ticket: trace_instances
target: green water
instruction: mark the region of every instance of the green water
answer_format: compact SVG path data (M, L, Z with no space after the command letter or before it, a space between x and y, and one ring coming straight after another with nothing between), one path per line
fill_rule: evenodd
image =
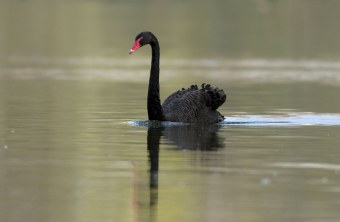
M339 157L340 129L340 80L338 10L340 3L332 0L324 1L243 0L239 1L147 1L143 2L123 1L44 1L0 1L0 222L80 221L241 221L267 222L280 221L336 222L340 220L340 166ZM227 102L218 110L227 117L224 123L204 128L182 125L153 125L147 124L146 98L150 59L150 49L144 48L132 55L127 55L136 34L144 30L152 30L161 42L161 99L183 87L207 82L224 89L227 94Z

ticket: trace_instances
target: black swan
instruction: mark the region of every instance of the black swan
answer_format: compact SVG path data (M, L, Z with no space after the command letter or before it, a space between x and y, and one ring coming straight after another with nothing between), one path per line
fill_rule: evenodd
M225 102L226 98L224 91L218 88L214 88L208 84L202 84L202 88L198 88L197 85L193 85L187 89L180 90L172 94L164 101L163 105L161 105L159 90L159 71L160 49L158 41L154 34L150 32L142 32L136 36L134 44L130 50L129 54L133 53L139 48L150 43L152 50L152 57L148 91L147 104L148 114L149 120L167 121L180 122L209 124L219 122L225 118L216 109Z

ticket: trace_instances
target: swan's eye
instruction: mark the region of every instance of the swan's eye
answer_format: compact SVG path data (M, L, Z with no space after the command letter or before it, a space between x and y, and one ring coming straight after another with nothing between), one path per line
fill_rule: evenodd
M137 39L132 47L129 52L129 54L133 53L134 52L139 48L141 47L140 41L144 38L142 37L141 37Z

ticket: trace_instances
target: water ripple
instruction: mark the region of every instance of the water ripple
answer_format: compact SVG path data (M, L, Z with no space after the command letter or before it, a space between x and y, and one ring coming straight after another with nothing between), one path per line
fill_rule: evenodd
M278 126L282 127L289 126L305 126L312 125L335 126L340 126L340 114L332 114L328 113L324 114L314 113L294 113L281 116L283 115L245 115L231 116L227 116L225 120L218 125L225 126L259 126L263 127L270 126ZM157 127L165 127L176 126L189 125L184 123L166 122L153 121L143 120L132 120L127 123L134 126Z
M340 165L336 164L320 163L314 163L304 162L300 163L288 162L280 162L272 164L269 166L275 167L286 168L305 169L319 169L336 171L340 171Z
M333 125L340 126L340 114L329 114L307 113L294 113L283 116L269 115L255 115L233 116L227 117L222 124L225 125L232 125L253 126L297 126L316 125L335 126Z

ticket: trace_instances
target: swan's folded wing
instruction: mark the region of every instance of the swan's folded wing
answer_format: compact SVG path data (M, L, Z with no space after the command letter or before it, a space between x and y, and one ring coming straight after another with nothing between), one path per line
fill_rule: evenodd
M170 121L183 122L215 122L220 121L222 116L215 110L225 101L225 95L223 91L217 88L213 88L209 85L202 85L202 89L198 89L198 88L195 84L189 88L180 90L170 95L164 102L162 106L164 115L166 119Z
M188 89L184 89L176 92L170 95L164 102L162 106L164 115L166 119L170 121L183 122L196 122L195 119L197 119L199 115L200 110L202 109L205 104L205 97L201 94L200 90L197 90L197 85L196 88L192 87Z

